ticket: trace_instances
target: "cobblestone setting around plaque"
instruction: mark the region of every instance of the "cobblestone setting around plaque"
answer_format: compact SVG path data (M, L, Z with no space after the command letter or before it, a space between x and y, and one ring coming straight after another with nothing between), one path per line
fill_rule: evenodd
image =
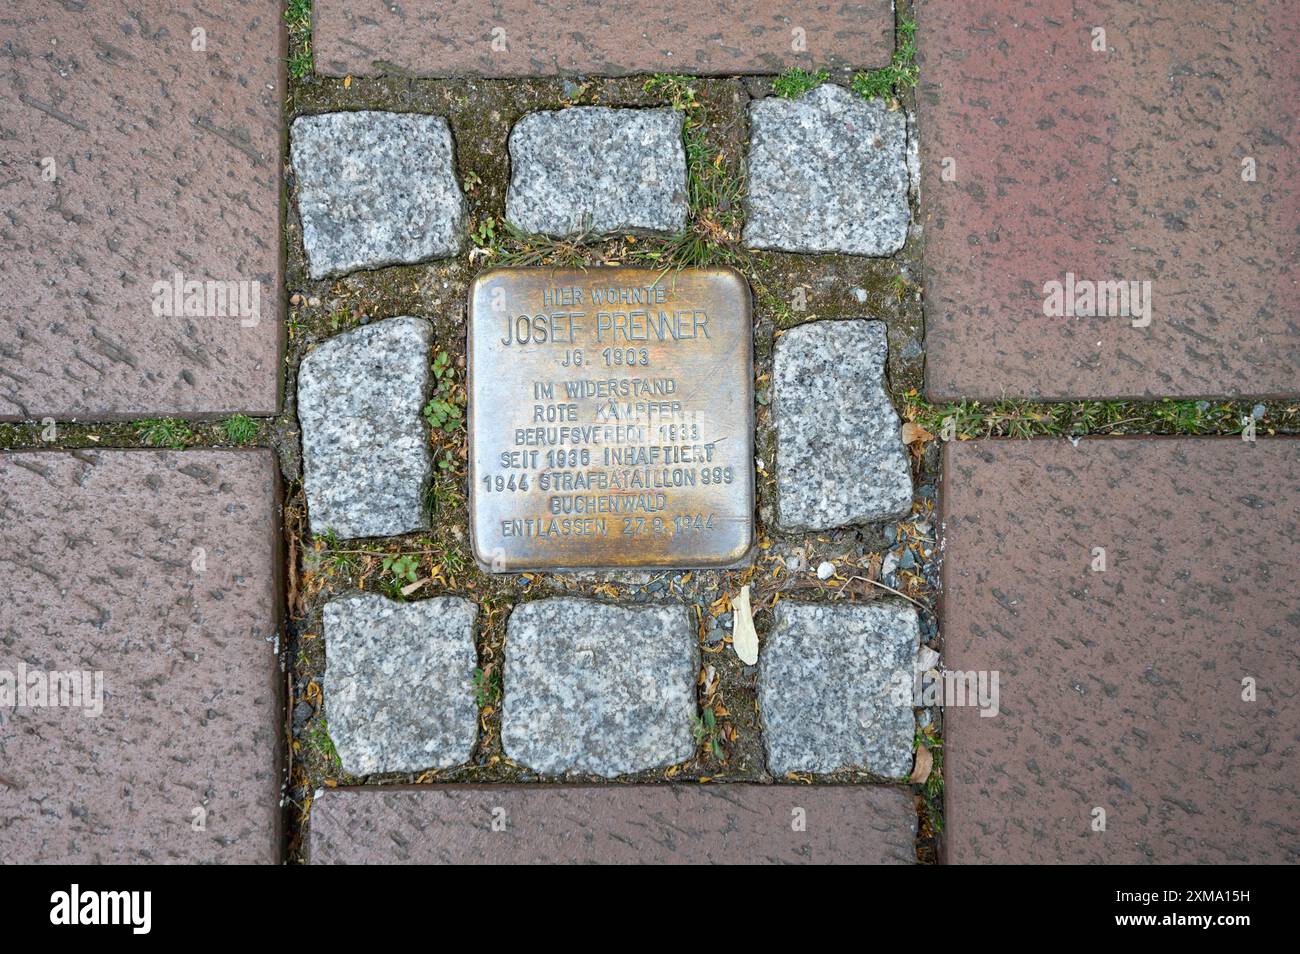
M691 727L697 713L694 688L699 668L699 650L690 615L683 605L624 607L576 598L556 598L523 603L514 609L507 624L502 741L508 757L544 775L580 771L609 777L667 766L691 758L696 748Z
M356 329L322 344L302 360L298 388L298 414L302 429L304 483L313 533L331 532L345 539L394 535L428 527L424 498L431 471L427 427L419 412L429 387L428 354L431 330L427 320L400 316Z
M762 649L759 689L770 773L779 778L790 772L828 773L853 768L888 777L905 777L912 769L914 722L910 698L900 701L892 691L902 677L910 681L916 669L920 637L916 610L900 603L877 601L865 605L796 603L784 600L777 605L774 626Z
M160 0L92 4L15 0L3 19L0 274L13 320L0 322L0 571L14 597L0 606L0 858L36 862L1203 863L1294 862L1300 778L1294 650L1300 505L1300 337L1294 333L1300 59L1294 0L1147 0L1119 19L1096 3L861 0L791 10L774 0L621 4L573 0L540 19L529 0L210 0L197 20ZM93 718L30 693L23 674L102 671L104 712Z
M312 277L319 278L401 263L414 263L458 254L464 242L466 206L455 172L453 139L446 120L437 116L371 111L361 111L300 117L291 126L291 152L304 240Z
M478 708L474 701L473 675L477 660L473 639L477 605L459 597L442 597L402 605L378 594L360 594L331 601L323 610L326 644L325 705L330 735L344 769L356 775L443 768L468 761L477 739Z
M614 109L599 107L579 107L562 110L529 114L519 121L509 137L512 176L506 202L506 221L525 232L558 236L621 231L676 233L683 228L688 213L686 166L680 113L671 109Z
M776 347L773 402L777 434L778 520L783 527L796 530L822 530L856 523L902 517L909 512L912 501L911 474L901 436L899 420L883 384L888 347L883 322L852 320L803 324L781 336Z
M747 220L743 239L749 247L808 253L831 252L876 256L892 255L904 245L909 221L906 116L878 101L864 101L835 84L825 84L793 101L774 97L757 100L749 109L752 129L748 160Z

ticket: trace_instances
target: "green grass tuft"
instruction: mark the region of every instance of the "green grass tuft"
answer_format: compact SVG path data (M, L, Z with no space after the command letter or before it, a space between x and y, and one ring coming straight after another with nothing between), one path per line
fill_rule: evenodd
M334 765L341 765L341 760L330 735L326 719L322 716L316 722L310 731L308 737L312 745L323 758Z
M1070 437L1147 434L1188 435L1242 434L1244 418L1251 416L1250 402L1180 400L1138 401L1110 400L1063 402L1036 402L1010 399L993 402L967 401L943 405L930 404L914 391L905 395L907 417L943 439L966 440L993 437L1030 438L1044 436ZM1278 415L1266 408L1263 417L1255 422L1261 435L1293 431L1299 418L1291 408Z
M915 40L916 24L912 21L902 21L898 27L898 42L889 66L872 71L857 72L850 83L853 92L866 99L884 98L895 99L906 89L915 86L919 75L919 67L915 64L916 44Z
M295 79L301 80L310 75L313 69L313 58L310 43L307 42L298 50L291 54L288 60L288 70L291 76Z
M313 69L313 60L311 42L311 0L288 0L284 14L284 20L290 29L290 54L288 60L288 72L294 79L301 80L310 75Z
M297 28L306 28L310 26L312 4L311 0L287 0L284 17L285 21L289 26Z
M663 242L634 249L629 257L634 261L667 269L676 269L738 260L742 211L743 182L731 173L725 164L723 152L714 153L707 141L704 106L698 99L694 83L685 77L659 74L647 81L643 88L646 93L666 98L670 106L683 114L683 133L687 163L689 219L685 230Z
M475 703L481 709L491 705L495 705L501 694L502 686L500 676L497 672L487 673L482 668L476 668L473 673L473 682L475 689Z
M192 429L185 421L174 418L146 419L136 423L135 428L138 438L144 443L153 447L165 447L173 449L182 449L193 437Z
M220 426L227 440L236 444L247 444L254 440L258 433L258 425L256 421L242 414L234 414L225 420Z
M812 73L796 67L788 70L773 81L772 87L773 93L779 97L789 99L796 98L813 89L829 81L830 75L828 70L820 70Z

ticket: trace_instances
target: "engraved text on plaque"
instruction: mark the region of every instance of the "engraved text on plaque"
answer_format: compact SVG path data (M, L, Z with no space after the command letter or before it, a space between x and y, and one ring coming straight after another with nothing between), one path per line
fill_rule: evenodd
M478 277L471 291L468 318L470 498L473 549L480 562L494 570L726 566L743 558L752 544L754 504L751 296L744 278L730 269L663 270L608 267L584 270L503 267Z

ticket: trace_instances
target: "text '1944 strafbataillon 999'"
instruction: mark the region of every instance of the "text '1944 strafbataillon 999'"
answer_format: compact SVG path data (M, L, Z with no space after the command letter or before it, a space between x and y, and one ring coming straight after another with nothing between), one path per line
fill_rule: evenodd
M470 293L468 329L472 539L477 558L492 570L723 566L742 560L752 544L754 498L752 324L749 289L741 275L728 269L659 270L609 267L587 269L501 268L480 276Z

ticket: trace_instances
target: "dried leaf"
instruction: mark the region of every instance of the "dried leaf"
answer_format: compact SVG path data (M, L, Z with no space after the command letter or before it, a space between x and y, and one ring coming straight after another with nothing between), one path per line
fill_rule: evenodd
M919 442L923 443L934 439L934 435L928 431L922 426L913 422L907 422L902 427L902 438L904 443L909 445L913 443Z
M739 595L732 600L733 608L733 623L732 646L740 660L747 665L753 665L757 663L759 655L758 639L754 625L750 601L750 589L748 584L741 588Z
M915 756L914 768L908 781L914 784L924 784L927 780L933 767L933 756L924 744L918 744Z

